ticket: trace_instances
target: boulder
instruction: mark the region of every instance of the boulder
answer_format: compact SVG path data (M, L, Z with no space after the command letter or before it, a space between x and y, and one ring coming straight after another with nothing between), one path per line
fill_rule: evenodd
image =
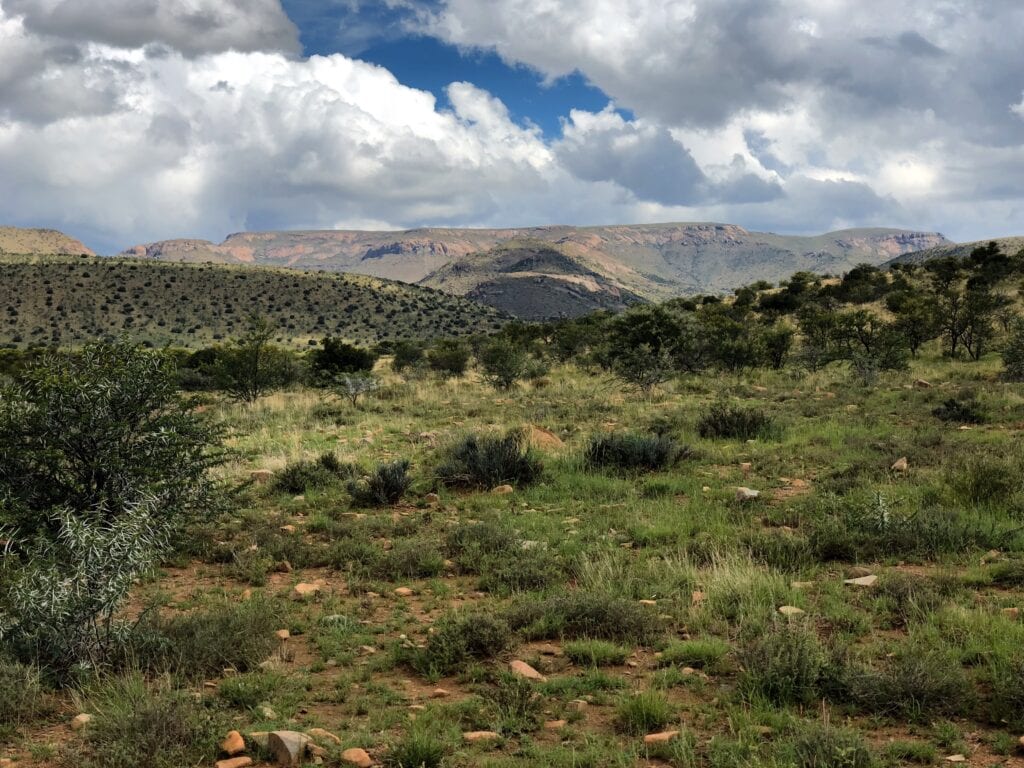
M788 618L799 616L805 614L804 610L798 607L789 605L785 605L778 608L778 612Z
M878 578L877 575L872 574L860 577L848 579L844 580L844 584L854 586L870 587L876 583Z
M373 764L373 760L367 752L361 748L351 748L343 751L341 755L341 762L345 765L356 766L356 768L370 768Z
M322 728L311 728L306 731L306 735L315 741L320 743L329 742L340 746L342 742L338 736Z
M215 763L215 768L246 768L253 765L253 759L247 756L240 756L236 757L220 760Z
M294 731L271 731L268 736L267 748L273 757L276 766L301 766L310 738L303 733Z
M523 661L519 660L515 660L509 663L509 670L515 675L526 679L540 682L544 682L546 678L530 665Z
M310 583L300 582L294 586L291 592L291 599L300 601L318 597L322 591L322 585L318 583Z
M240 732L236 730L231 730L227 735L220 745L221 752L230 757L238 755L246 750L245 742Z
M275 632L275 635L279 640L284 641L290 639L290 631L287 629L280 629Z
M394 595L401 597L411 597L414 593L412 589L408 587L399 587L394 590Z
M544 724L544 730L561 730L567 726L567 721L563 719L547 721Z
M929 389L932 387L931 383L926 380L922 379L918 379L914 382L914 386L919 389Z
M532 446L539 449L555 450L565 447L564 442L553 432L542 427L533 425L529 427L528 440Z

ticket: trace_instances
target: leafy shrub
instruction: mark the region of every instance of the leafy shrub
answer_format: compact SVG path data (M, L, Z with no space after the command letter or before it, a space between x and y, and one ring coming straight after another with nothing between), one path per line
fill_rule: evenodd
M531 732L538 728L540 716L545 706L544 697L538 696L533 682L507 672L501 672L494 680L492 684L483 689L482 694L486 709L492 711L499 731L505 735L513 735Z
M349 374L372 371L378 356L371 350L361 349L346 343L340 339L328 336L321 340L321 346L309 352L309 365L315 381L330 382L340 374Z
M514 555L500 554L485 555L479 564L480 582L480 590L501 594L543 589L563 580L566 575L566 568L557 555L543 548L533 548L519 551Z
M250 326L245 334L220 351L215 372L215 376L219 386L231 399L250 404L266 394L294 383L298 378L298 367L293 353L271 343L274 331L264 319L258 317L250 319Z
M220 681L217 687L217 697L230 707L242 710L254 710L261 704L271 699L285 684L284 676L279 673L261 671L234 675L227 677Z
M956 588L956 582L944 584L936 580L906 574L896 571L890 571L882 575L874 589L874 595L881 610L888 613L893 626L904 627L912 621L923 618L937 611Z
M519 431L512 431L504 436L486 435L470 435L450 448L436 472L438 480L443 484L449 486L489 489L503 484L518 486L528 485L538 480L543 470L543 465L529 446L524 434Z
M611 468L627 471L655 471L668 469L674 466L681 460L691 455L691 451L670 436L634 434L617 434L592 438L586 451L585 460L588 466L596 468Z
M973 398L962 400L955 398L949 398L932 410L932 416L946 422L966 424L981 424L988 420L979 402Z
M632 735L642 735L662 730L675 719L675 712L663 693L659 691L649 690L625 696L621 699L616 711L616 724L619 729Z
M353 465L341 463L333 453L328 452L323 454L314 461L302 460L288 463L274 478L274 489L280 492L292 494L302 494L311 489L319 489L331 486L342 480L353 477L355 471Z
M700 669L716 669L720 667L724 659L730 650L730 646L725 642L716 638L706 638L681 641L674 641L662 650L658 665L665 666L675 666L690 667Z
M485 345L481 350L478 357L484 378L497 389L504 390L512 389L518 381L526 376L529 368L529 356L523 348L512 341L504 338L498 338Z
M367 477L359 481L353 481L348 484L348 491L357 506L376 507L397 504L413 482L407 473L410 465L409 460L397 460L393 462L381 464Z
M615 666L623 664L630 652L628 648L603 640L585 640L566 642L562 648L567 658L575 664L595 667L606 666Z
M508 647L512 639L512 634L508 623L503 619L485 613L452 613L438 621L424 648L402 648L399 653L399 658L417 672L428 677L443 676L462 670L470 661L490 659Z
M176 768L183 765L211 764L217 755L217 740L225 725L213 712L197 702L187 691L149 688L140 674L133 674L123 678L111 678L97 685L87 696L86 708L94 717L85 733L89 750L80 756L76 764L92 768L134 768L140 764L158 768Z
M949 481L959 498L973 505L989 504L1002 502L1024 489L1024 481L1021 474L1024 468L1020 461L1011 458L986 456L982 455L969 457L952 466L948 472Z
M425 352L423 345L418 342L401 341L396 343L393 348L393 355L392 366L395 371L400 373L408 369L418 367L424 362Z
M863 737L855 731L835 728L825 723L808 723L799 728L791 738L791 746L798 768L873 768L875 761Z
M511 628L522 631L529 639L581 639L586 638L649 644L658 639L664 631L661 623L648 608L633 601L598 593L571 592L541 601L522 601L509 608L505 615Z
M761 695L775 704L809 703L815 699L825 660L825 655L817 636L810 627L800 622L774 623L774 625L741 652L742 673L741 686L747 695Z
M1004 587L1012 588L1024 586L1024 561L1016 560L996 563L991 568L989 573L992 583Z
M995 665L991 675L991 690L987 706L987 712L990 722L1000 724L1005 723L1010 728L1019 731L1024 727L1024 655L1018 652L1012 657Z
M445 378L451 378L463 376L467 372L471 352L469 347L463 342L452 340L443 340L436 343L426 354L426 359L429 369Z
M1012 325L1003 353L1004 377L1010 381L1020 382L1024 381L1024 318L1018 318Z
M350 405L355 409L361 396L377 391L380 387L380 382L372 375L364 373L357 374L342 374L334 379L333 388L337 395L349 401Z
M428 578L438 576L444 569L444 557L434 544L420 539L401 539L394 542L392 549L384 553L380 558L375 560L370 570L374 576L391 580L414 578Z
M723 403L716 403L700 417L697 427L701 438L726 438L746 440L759 439L766 439L772 436L775 431L773 419L762 411L736 407Z

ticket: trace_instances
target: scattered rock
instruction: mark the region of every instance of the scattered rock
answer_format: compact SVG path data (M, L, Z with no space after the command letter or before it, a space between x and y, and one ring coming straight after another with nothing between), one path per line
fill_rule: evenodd
M286 560L278 562L275 567L275 571L279 573L291 573L293 570L293 568L289 561Z
M921 389L929 389L933 386L929 382L923 379L917 379L914 383L914 387Z
M955 763L963 763L967 761L966 757L961 754L954 754L944 758L946 762Z
M261 469L257 470L253 470L250 474L251 480L258 484L265 484L270 482L274 475L273 471L266 469Z
M300 582L294 586L291 592L291 596L293 600L303 600L318 597L322 590L322 586L318 583L310 583Z
M779 613L787 617L794 617L802 615L806 612L797 606L785 605L778 608Z
M588 702L582 699L577 699L569 702L568 707L572 710L579 712L583 712L588 708L589 704Z
M514 488L510 485L504 484L506 485L500 485L492 489L491 493L495 495L506 495L510 494L514 492Z
M253 759L247 756L240 756L217 761L215 764L215 768L246 768L253 765Z
M236 730L231 730L227 735L225 739L221 742L220 747L222 752L230 757L238 755L245 751L246 747L245 742L240 732Z
M82 713L75 716L71 721L71 729L75 731L79 731L85 728L92 720L94 716L84 713Z
M544 724L544 730L561 730L567 726L567 721L562 719L558 720L546 721Z
M373 765L373 761L369 754L362 748L351 748L343 751L341 755L341 760L343 764L354 766L358 768L369 768Z
M667 743L678 737L681 731L675 730L661 732L648 734L644 736L644 743L649 745Z
M309 737L302 733L294 731L274 731L269 733L267 747L275 762L279 766L300 766L307 746L310 742Z
M509 668L512 673L523 678L540 682L546 681L546 678L535 669L524 661L519 660L515 660L509 663Z
M275 636L280 640L285 641L290 638L290 631L287 629L280 629L275 632Z
M564 442L554 433L542 427L534 426L530 426L529 441L535 448L542 449L559 449L564 447Z
M436 699L449 697L450 693L448 690L442 688L436 688L431 692L430 697Z
M296 526L291 524L281 525L279 530L284 533L292 534L296 532Z
M269 741L269 732L263 731L259 731L255 732L249 732L246 736L249 742L257 745L262 749L266 749Z
M749 477L752 470L752 462L743 462L739 465L744 478Z
M407 587L399 587L394 590L394 595L401 597L409 597L413 596L414 592L411 588Z
M649 606L657 606L657 600L646 599L642 599L638 601L640 605Z
M908 457L901 457L894 462L891 466L891 471L899 473L906 473L909 468Z
M872 586L876 583L878 578L877 575L872 574L860 577L848 579L844 580L844 584L855 586L859 586L868 587Z
M315 741L320 742L330 742L336 745L341 745L341 739L333 733L321 728L311 728L306 731L306 735Z
M274 720L278 719L277 713L268 703L262 703L257 708L258 713L266 720Z
M846 569L846 574L847 578L854 578L871 575L873 570L864 566L852 566Z
M760 494L759 491L745 487L736 487L735 499L741 502L753 500L758 498Z
M463 740L470 743L491 741L501 739L500 734L492 731L475 731L463 733L462 736Z

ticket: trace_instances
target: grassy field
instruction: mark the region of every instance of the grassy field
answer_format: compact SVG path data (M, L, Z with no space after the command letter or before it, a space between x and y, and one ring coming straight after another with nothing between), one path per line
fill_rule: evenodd
M327 729L339 739L319 738L325 765L342 765L342 751L358 747L386 766L783 766L860 768L964 761L971 766L1022 765L1017 741L1024 729L1024 453L1024 389L999 381L997 356L976 364L943 361L933 349L904 373L885 375L873 389L858 386L840 365L811 375L791 371L681 378L642 399L611 379L564 366L510 393L497 393L475 379L404 381L379 364L385 387L355 408L308 389L278 394L247 407L212 401L205 407L227 426L236 458L223 472L240 487L240 506L194 537L185 556L136 589L130 610L181 623L181 665L154 679L128 676L92 683L73 694L45 694L33 716L0 728L0 755L17 765L132 765L140 739L156 765L212 764L226 730ZM449 488L437 481L446 447L469 433L503 431L526 426L544 469L538 480L507 493ZM343 481L296 465L328 452L368 470L379 463L408 458L414 483L400 503L379 508L354 507ZM657 433L683 445L676 465L649 473L596 466L583 460L592 438L624 432ZM716 403L768 416L755 438L699 437L698 424ZM146 740L153 719L189 735L194 750L180 756ZM950 398L976 405L979 424L944 421L933 412ZM511 672L511 661L527 662L540 676L529 680ZM94 716L81 732L68 725L80 711ZM247 739L257 764L270 760L254 738ZM275 472L270 483L250 480L258 469ZM297 600L298 584L316 585ZM738 487L759 492L740 501Z

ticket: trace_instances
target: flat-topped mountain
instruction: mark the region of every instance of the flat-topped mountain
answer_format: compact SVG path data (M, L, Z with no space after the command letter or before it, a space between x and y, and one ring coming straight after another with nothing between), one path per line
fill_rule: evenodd
M94 255L92 250L76 239L56 230L36 228L24 228L8 226L0 226L0 254L47 255L51 254L72 255Z
M827 274L845 271L859 263L881 264L901 255L949 243L941 234L892 229L852 229L815 236L787 236L749 231L736 225L708 223L663 224L583 227L558 226L506 229L420 229L404 231L314 231L237 233L220 244L195 239L162 241L130 248L121 255L164 260L268 265L357 273L414 283L422 282L456 294L473 297L523 316L575 314L593 306L610 306L633 299L658 299L703 292L724 292L756 280L778 281L801 269ZM532 256L546 264L541 272L527 263L519 269L506 246L540 249ZM532 286L526 306L517 309L507 290L512 279L518 287ZM540 308L545 295L553 301L563 297L572 305ZM562 268L546 248L563 254Z

